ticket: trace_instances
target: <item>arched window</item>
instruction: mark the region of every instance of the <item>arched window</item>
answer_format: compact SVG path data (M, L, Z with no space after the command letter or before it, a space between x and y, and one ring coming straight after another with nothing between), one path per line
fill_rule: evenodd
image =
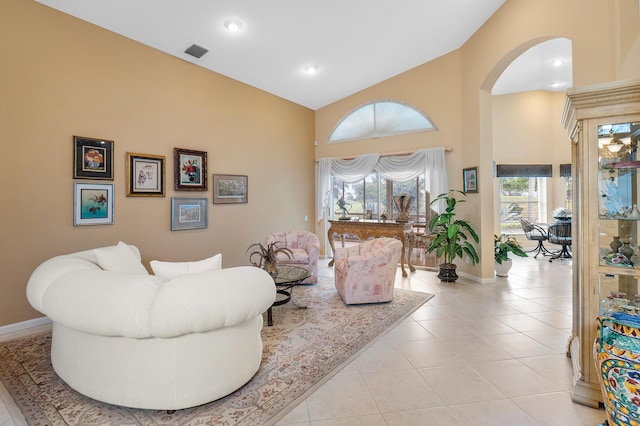
M436 126L426 115L414 108L396 101L384 100L367 104L356 109L345 116L334 129L329 138L328 143L342 142L352 140L377 138L408 133L436 130Z

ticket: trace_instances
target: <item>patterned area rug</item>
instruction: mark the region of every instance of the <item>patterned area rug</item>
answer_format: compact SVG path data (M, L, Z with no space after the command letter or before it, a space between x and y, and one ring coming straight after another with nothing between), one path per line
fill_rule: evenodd
M306 304L309 309L297 309L290 303L273 308L274 327L263 327L264 354L261 367L249 383L229 396L207 404L169 414L165 411L133 409L102 403L81 395L70 388L56 375L51 366L49 356L51 337L50 331L0 343L0 379L24 415L29 425L265 425L274 423L295 407L296 403L316 389L376 338L409 315L433 296L429 294L396 289L392 303L354 306L345 306L334 287L332 278L321 277L318 284L299 286L294 289L294 300L299 304Z

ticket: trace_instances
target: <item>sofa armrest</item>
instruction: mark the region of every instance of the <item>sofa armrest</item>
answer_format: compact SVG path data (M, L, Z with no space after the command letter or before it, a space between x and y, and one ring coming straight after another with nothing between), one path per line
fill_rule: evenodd
M236 267L180 276L172 279L162 285L158 292L150 311L150 331L154 337L169 337L196 332L204 332L215 329L237 325L266 311L275 302L276 290L275 285L270 275L262 269L251 266Z

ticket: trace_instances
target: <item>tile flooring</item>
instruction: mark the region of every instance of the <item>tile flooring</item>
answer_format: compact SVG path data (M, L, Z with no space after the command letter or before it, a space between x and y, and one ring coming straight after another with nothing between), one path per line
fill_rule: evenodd
M419 270L404 279L397 273L396 287L432 293L436 296L363 352L336 375L310 395L277 425L400 425L404 426L419 425L596 425L606 420L603 409L598 410L573 403L570 396L572 377L571 361L566 355L571 326L571 263L566 261L551 263L543 259L517 258L508 278L497 278L495 283L480 284L461 277L454 285L440 282L433 271ZM319 275L332 275L332 270L321 260Z
M277 425L367 425L431 425L596 425L605 419L604 412L573 403L569 393L572 375L570 359L565 356L571 325L571 265L567 261L550 263L545 259L517 258L508 278L497 278L495 283L480 284L461 277L454 285L440 282L433 271L419 270L404 279L397 273L396 286L436 294L431 300L363 352L336 375L310 395ZM23 421L10 404L0 402L0 426L23 425ZM319 274L329 276L333 274L327 260L320 260Z

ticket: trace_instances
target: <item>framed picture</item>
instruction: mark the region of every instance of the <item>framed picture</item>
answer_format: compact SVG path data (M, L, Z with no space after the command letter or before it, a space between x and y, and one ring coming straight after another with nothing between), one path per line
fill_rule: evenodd
M248 177L244 175L227 175L213 174L213 204L220 204L243 203L248 203Z
M207 228L208 224L208 215L207 211L208 205L208 198L172 198L171 217L171 230L182 230Z
M478 193L478 176L477 167L472 167L463 169L463 191L469 193Z
M175 171L174 175L175 181L175 190L198 191L205 191L208 189L207 184L207 153L202 151L197 151L178 148L174 148Z
M113 158L114 142L112 141L84 137L74 136L74 172L73 177L76 179L96 179L113 180Z
M114 184L90 183L75 183L74 185L74 226L114 224Z
M126 196L152 196L165 197L165 157L153 155L133 153L126 153L126 173L127 189Z

